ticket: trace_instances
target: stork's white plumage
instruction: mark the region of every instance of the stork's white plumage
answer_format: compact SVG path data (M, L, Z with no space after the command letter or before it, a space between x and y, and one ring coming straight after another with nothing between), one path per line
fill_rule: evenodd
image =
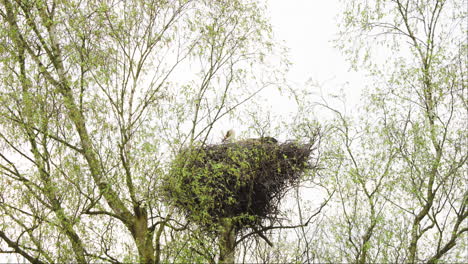
M235 136L235 131L232 129L231 129L227 131L222 141L225 142L232 142L234 140Z

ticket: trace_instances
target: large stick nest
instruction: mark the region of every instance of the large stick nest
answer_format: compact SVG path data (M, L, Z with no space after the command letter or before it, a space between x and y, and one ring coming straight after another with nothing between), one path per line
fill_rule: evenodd
M246 140L228 143L201 146L184 149L175 158L172 164L170 172L163 180L163 194L171 203L177 207L190 219L203 226L210 227L218 223L223 218L231 218L239 227L257 224L263 219L277 217L279 203L289 185L296 183L305 169L310 168L308 161L312 150L310 144L300 144L291 142L279 143L272 138Z

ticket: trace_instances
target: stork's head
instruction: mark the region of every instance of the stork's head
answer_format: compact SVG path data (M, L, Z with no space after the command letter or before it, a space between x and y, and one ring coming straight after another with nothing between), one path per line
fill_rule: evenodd
M231 129L227 131L223 139L223 142L230 142L234 140L235 136L235 131L232 129Z

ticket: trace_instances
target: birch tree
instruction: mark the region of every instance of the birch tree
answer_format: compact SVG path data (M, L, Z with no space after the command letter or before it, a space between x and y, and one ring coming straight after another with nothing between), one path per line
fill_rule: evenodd
M466 262L468 202L467 181L468 138L467 129L467 84L466 1L433 0L421 1L392 0L388 1L354 1L345 3L342 31L336 43L346 54L356 69L368 71L372 79L372 84L365 93L363 105L358 118L353 117L324 100L318 104L334 113L336 119L328 125L327 139L323 139L325 170L321 173L326 186L335 186L336 194L334 201L335 213L331 213L326 217L331 220L322 226L323 238L327 247L317 247L317 261L366 263L371 262L384 262L409 263Z
M165 171L164 164L181 146L197 141L206 141L217 121L269 85L251 73L260 66L271 46L269 26L263 15L261 5L254 1L197 1L193 0L149 1L28 1L2 0L0 7L0 221L0 253L18 254L31 263L62 262L126 262L159 263L164 261L167 241L163 240L164 229L181 230L187 226L176 221L168 208L163 206L157 194L158 178ZM248 82L259 84L254 90Z

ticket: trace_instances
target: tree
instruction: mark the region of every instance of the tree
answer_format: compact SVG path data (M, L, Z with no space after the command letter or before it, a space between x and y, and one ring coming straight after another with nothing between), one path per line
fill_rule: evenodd
M390 0L386 1L353 1L345 3L343 30L336 44L348 55L355 68L367 70L372 78L372 85L366 93L364 106L358 119L348 115L325 100L317 104L333 112L336 119L328 124L323 141L322 162L324 169L321 173L323 184L337 190L333 202L336 213L326 216L330 220L321 227L322 235L317 238L320 242L315 250L318 261L335 262L410 262L467 262L466 247L468 203L467 181L466 177L468 153L467 114L467 80L466 1L431 0L417 1Z
M262 64L265 53L271 50L270 29L257 2L184 0L162 1L23 1L2 0L0 10L0 52L1 72L0 99L0 248L3 253L17 253L32 263L61 262L89 263L94 261L160 263L165 255L164 233L187 228L186 224L177 222L169 209L163 206L157 192L159 178L165 171L164 163L182 147L197 140L206 141L215 123L269 84L251 74ZM257 81L260 86L255 90L245 84L250 81Z

